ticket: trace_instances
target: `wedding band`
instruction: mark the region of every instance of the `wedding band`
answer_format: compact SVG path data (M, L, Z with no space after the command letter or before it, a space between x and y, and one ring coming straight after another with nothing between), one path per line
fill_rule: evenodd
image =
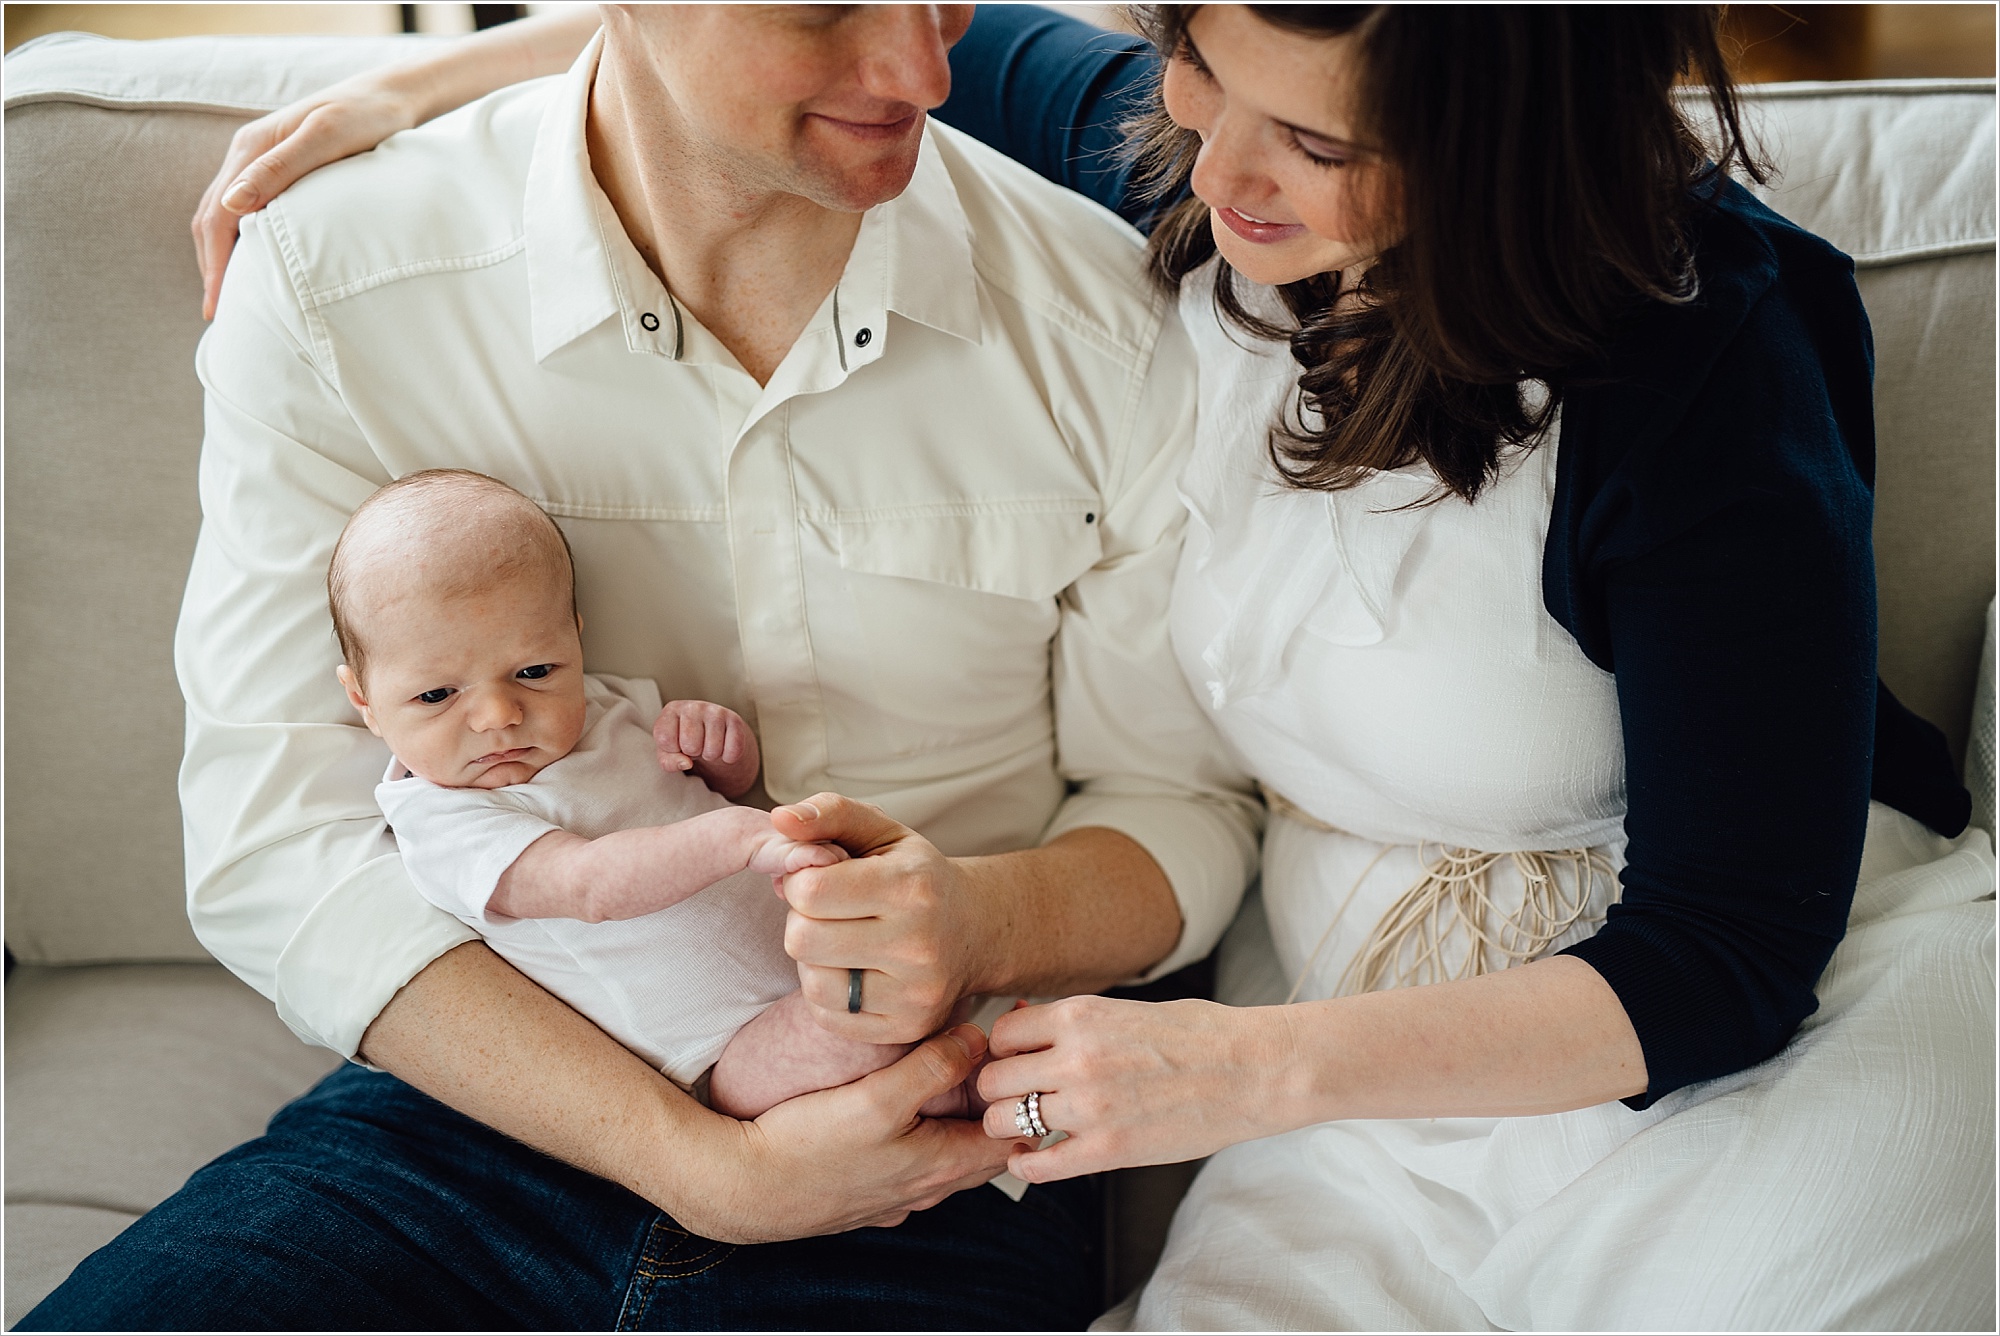
M850 968L850 974L847 1003L848 1014L859 1014L861 1010L862 982L865 971L861 968Z
M1021 1136L1039 1139L1049 1136L1051 1131L1041 1118L1039 1104L1041 1096L1039 1092L1030 1091L1019 1100L1014 1111L1015 1122Z

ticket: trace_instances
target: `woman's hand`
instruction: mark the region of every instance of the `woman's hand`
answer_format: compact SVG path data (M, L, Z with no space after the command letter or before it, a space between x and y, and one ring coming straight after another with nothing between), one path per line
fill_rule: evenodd
M243 126L234 137L223 164L205 192L191 224L204 284L203 316L212 320L224 270L237 238L240 217L260 209L308 173L333 161L375 148L383 140L512 83L557 73L567 67L598 27L594 7L578 6L509 23L448 43L440 43L412 61L359 74Z
M992 1103L983 1120L989 1136L1020 1143L1014 1119L1018 1099L1029 1091L1041 1092L1039 1108L1043 1124L1068 1136L1045 1150L1022 1149L1010 1158L1009 1169L1026 1182L1046 1182L1114 1168L1199 1159L1233 1143L1286 1130L1288 1124L1273 1120L1268 1086L1294 1065L1285 1008L1234 1008L1195 999L1153 1004L1091 996L1080 996L1011 1012L995 1022L991 1043L994 1059L979 1075L978 1093Z
M988 1182L1004 1168L1009 1154L1028 1143L993 1140L976 1123L959 1119L925 1119L916 1112L926 1101L962 1083L987 1047L977 1026L963 1025L930 1039L894 1064L848 1085L804 1095L774 1106L752 1123L718 1119L736 1142L709 1159L723 1182L698 1194L678 1193L675 1220L698 1235L727 1242L755 1243L899 1224L912 1212L929 1208L955 1192Z
M388 137L425 120L426 101L397 68L361 74L248 123L236 132L220 169L205 190L191 226L203 276L203 318L212 318L227 262L237 239L240 217L261 208L309 172L339 159L372 149Z

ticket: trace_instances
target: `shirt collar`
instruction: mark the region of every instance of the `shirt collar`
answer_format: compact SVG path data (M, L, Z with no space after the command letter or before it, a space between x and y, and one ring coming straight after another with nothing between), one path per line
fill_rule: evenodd
M619 318L630 350L690 362L729 361L728 356L672 298L629 239L589 165L585 127L590 92L604 40L600 31L558 84L538 131L527 174L524 208L525 246L534 355L539 362L609 319ZM902 196L867 211L839 285L800 337L832 336L841 374L881 357L887 342L886 311L977 344L981 339L980 308L967 219L928 125L913 178Z

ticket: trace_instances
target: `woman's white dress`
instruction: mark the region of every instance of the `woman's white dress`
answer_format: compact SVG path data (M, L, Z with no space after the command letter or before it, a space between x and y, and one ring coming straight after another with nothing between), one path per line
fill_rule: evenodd
M1994 1313L1993 856L1984 831L1949 841L1877 804L1848 937L1818 987L1821 1007L1782 1054L1748 1072L1673 1093L1642 1113L1616 1103L1549 1117L1331 1123L1233 1147L1209 1161L1179 1212L1156 1276L1106 1323L1150 1329L1571 1329L1991 1327ZM1623 763L1614 686L1543 608L1540 571L1559 442L1515 453L1477 504L1425 501L1434 483L1420 468L1383 473L1347 492L1281 489L1265 450L1266 429L1291 402L1297 369L1282 346L1256 343L1216 320L1206 270L1187 282L1182 312L1201 354L1201 423L1182 489L1192 515L1172 616L1182 666L1244 768L1278 796L1265 844L1262 919L1247 913L1223 948L1223 1000L1246 1004L1331 996L1378 919L1444 845L1487 851L1591 849L1607 868L1622 859ZM1583 915L1549 950L1594 931L1615 883L1571 883ZM1520 905L1522 877L1503 859L1488 884L1497 913Z

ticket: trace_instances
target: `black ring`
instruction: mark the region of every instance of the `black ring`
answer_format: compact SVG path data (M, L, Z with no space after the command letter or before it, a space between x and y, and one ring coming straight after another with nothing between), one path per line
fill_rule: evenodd
M862 980L864 972L863 968L850 968L849 973L850 977L847 1004L848 1014L859 1014L861 1010Z

